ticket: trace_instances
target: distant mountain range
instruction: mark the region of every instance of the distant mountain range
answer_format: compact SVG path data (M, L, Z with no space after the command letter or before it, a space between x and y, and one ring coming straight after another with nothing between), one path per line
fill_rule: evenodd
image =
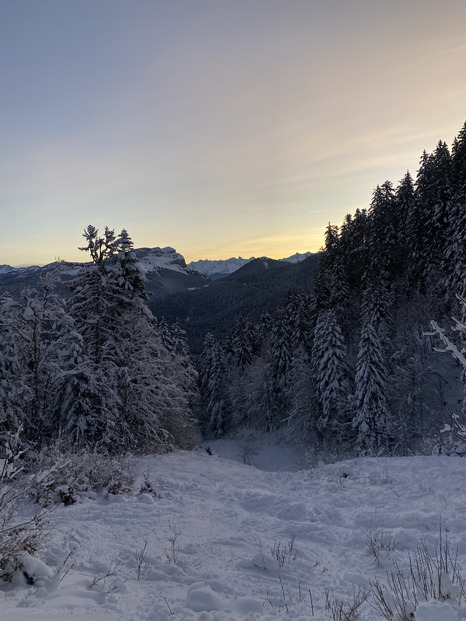
M194 353L200 353L206 332L211 332L220 338L224 338L240 315L247 315L257 319L264 313L274 311L288 290L295 288L313 289L320 254L296 254L283 260L273 260L265 257L248 259L234 258L222 261L197 261L186 265L184 257L171 247L135 249L136 254L145 273L149 307L157 318L163 318L169 323L179 322L182 328L186 330L191 348ZM6 291L18 297L23 289L38 287L41 276L54 269L60 269L61 281L58 292L64 296L68 295L67 284L73 279L82 263L63 262L46 265L15 268L7 265L0 265L0 294Z
M225 260L200 260L191 262L186 266L190 269L198 272L207 276L213 280L226 277L250 262L256 259L256 257L245 259L241 257L235 258L233 257ZM311 255L310 251L305 253L297 253L289 258L280 259L280 261L295 263L302 261Z
M146 277L146 286L150 296L161 297L189 289L204 286L210 282L208 277L192 270L187 267L184 257L171 247L140 248L135 251ZM59 269L62 281L65 286L74 276L82 263L68 262L52 263L44 266L14 267L7 265L0 265L0 292L8 291L13 295L18 295L23 289L36 287L41 276L54 269Z

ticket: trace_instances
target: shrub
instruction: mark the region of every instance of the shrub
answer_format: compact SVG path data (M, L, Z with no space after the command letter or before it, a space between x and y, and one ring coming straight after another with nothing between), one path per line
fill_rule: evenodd
M31 554L35 552L44 537L44 526L45 512L41 510L32 517L23 520L19 515L19 509L31 496L32 487L34 483L33 477L25 473L23 465L23 455L25 451L20 438L21 427L14 433L4 433L0 446L0 580L9 581L14 573L22 567L22 559L26 553Z
M106 496L110 494L131 494L135 478L135 471L131 462L126 458L101 454L94 450L68 448L63 451L58 443L36 455L30 460L28 467L38 473L35 479L34 493L37 501L43 506L61 502L67 506L79 501L81 497L94 497L97 493Z

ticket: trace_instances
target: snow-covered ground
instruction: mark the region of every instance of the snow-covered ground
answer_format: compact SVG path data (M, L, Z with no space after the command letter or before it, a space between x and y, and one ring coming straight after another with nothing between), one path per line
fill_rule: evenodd
M309 468L291 449L265 443L259 451L253 439L212 442L211 455L203 449L137 459L140 474L135 492L146 478L157 492L83 500L78 504L57 507L53 512L51 534L30 564L37 577L37 585L4 585L0 591L0 621L152 620L225 621L230 619L324 621L345 620L325 608L326 598L336 611L339 599L349 606L357 594L369 593L376 577L383 582L395 561L404 573L423 540L433 556L439 541L439 521L453 556L458 548L458 566L466 577L466 459L454 457L365 458ZM415 621L455 621L466 618L466 604L432 602L420 604ZM381 620L371 595L353 620ZM371 541L379 545L378 561L368 548Z

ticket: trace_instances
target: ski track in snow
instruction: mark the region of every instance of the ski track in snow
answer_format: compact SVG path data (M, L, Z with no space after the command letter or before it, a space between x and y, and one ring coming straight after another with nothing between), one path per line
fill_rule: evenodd
M466 576L465 494L464 489L466 460L460 458L430 457L359 459L299 470L292 463L287 470L272 471L274 462L284 468L283 457L278 448L267 453L267 470L222 457L232 447L226 442L212 443L213 457L201 450L138 459L142 480L145 473L160 497L142 494L131 497L115 496L84 501L69 507L58 506L53 513L54 530L37 555L48 567L38 564L38 585L19 584L0 590L0 621L116 620L137 621L199 620L204 621L287 619L326 621L332 618L325 610L325 590L349 602L355 589L369 590L369 580L383 579L395 560L405 570L409 557L424 540L433 553L439 540L439 519L454 553L458 545L459 566ZM415 621L455 621L466 618L466 612L448 603L429 602L419 608ZM381 567L367 550L368 535L378 529L379 535L395 541L395 551L382 556ZM147 538L146 561L137 580L136 550L141 550ZM72 566L68 573L55 574L59 565L73 548ZM361 609L360 620L381 619L367 602ZM286 557L282 568L271 552L279 547ZM112 569L116 575L101 578ZM102 578L90 589L92 580ZM287 553L294 537L293 550Z

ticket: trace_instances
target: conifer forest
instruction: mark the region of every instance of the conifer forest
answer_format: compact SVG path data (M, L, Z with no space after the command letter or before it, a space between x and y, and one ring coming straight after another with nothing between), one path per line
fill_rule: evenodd
M466 278L466 123L450 147L441 140L432 153L422 153L417 174L407 174L396 186L389 180L376 187L369 206L348 215L339 226L328 223L314 290L290 290L276 302L276 309L257 320L241 315L225 340L207 332L201 355L192 356L184 330L152 315L147 305L144 281L129 234L106 228L103 234L90 224L85 230L82 250L86 261L78 266L65 294L59 293L60 264L42 280L39 288L25 290L18 296L4 293L0 300L0 431L4 438L18 437L23 445L38 451L56 443L114 453L150 453L197 446L203 438L219 437L244 427L267 430L284 430L291 442L300 442L316 453L336 456L372 456L461 450L440 433L455 415L466 414L460 363L438 350L454 348L459 356L464 345Z

